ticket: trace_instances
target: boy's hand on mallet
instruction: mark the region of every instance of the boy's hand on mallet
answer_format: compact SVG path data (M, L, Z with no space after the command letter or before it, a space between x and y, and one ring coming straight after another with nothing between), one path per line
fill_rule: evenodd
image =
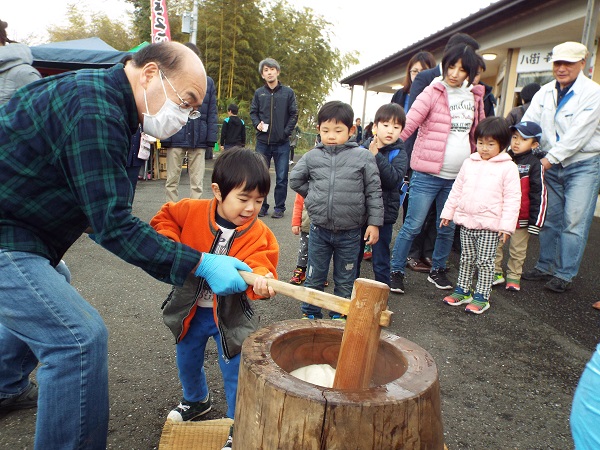
M269 279L274 279L273 274L269 272L266 275L258 277L254 283L253 288L254 293L259 296L265 298L273 298L276 294L273 288L269 284Z

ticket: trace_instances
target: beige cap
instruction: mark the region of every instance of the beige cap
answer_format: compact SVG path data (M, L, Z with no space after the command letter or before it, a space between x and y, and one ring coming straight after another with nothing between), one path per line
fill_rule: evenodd
M586 47L582 44L578 42L565 42L554 47L552 53L552 62L560 61L573 62L577 62L582 60L586 58L588 52Z

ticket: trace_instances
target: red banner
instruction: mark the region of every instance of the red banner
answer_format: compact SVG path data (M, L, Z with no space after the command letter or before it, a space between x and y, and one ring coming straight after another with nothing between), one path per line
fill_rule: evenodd
M163 42L171 40L170 30L167 11L166 0L151 0L151 23L152 43Z

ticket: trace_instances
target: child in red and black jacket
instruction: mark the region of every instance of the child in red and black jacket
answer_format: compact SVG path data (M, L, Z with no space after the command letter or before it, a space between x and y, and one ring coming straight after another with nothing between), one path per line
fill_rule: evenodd
M532 152L539 147L539 143L542 133L541 127L535 122L527 121L511 126L513 133L509 153L518 167L519 171L522 195L517 228L514 234L510 237L509 254L506 280L503 275L502 264L503 257L502 240L499 244L495 263L495 273L493 285L498 285L506 282L506 290L519 291L521 274L526 255L528 242L530 234L537 235L545 220L547 204L547 193L544 183L544 170L539 158Z

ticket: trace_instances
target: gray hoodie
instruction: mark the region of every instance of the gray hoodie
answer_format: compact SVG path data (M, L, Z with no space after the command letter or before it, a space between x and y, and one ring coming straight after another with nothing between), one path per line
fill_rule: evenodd
M4 46L0 46L0 105L7 103L17 89L41 78L40 74L36 69L31 66L33 59L31 51L27 45L18 43L12 43Z

